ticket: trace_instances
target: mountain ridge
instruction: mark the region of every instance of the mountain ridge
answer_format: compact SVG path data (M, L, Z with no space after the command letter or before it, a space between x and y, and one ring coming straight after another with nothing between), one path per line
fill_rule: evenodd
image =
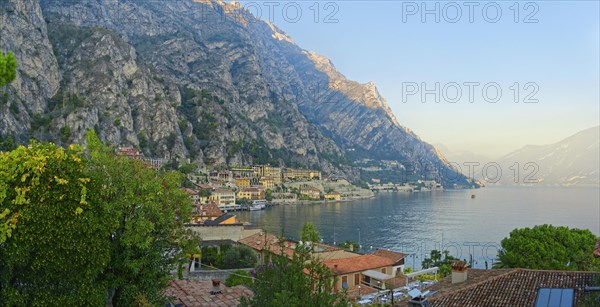
M0 134L12 134L62 142L81 142L84 129L96 128L101 139L111 144L128 144L142 148L145 154L170 159L190 158L200 164L244 165L262 163L319 168L329 174L343 175L354 181L360 180L360 173L352 161L362 157L391 158L411 166L408 174L440 180L448 187L470 186L472 182L452 169L442 155L408 129L400 125L373 83L362 84L346 79L325 56L316 61L275 25L258 20L248 11L233 4L220 1L176 1L172 2L88 0L75 2L42 0L36 9L37 1L25 0L24 4L39 11L38 19L44 20L50 34L45 40L51 42L51 54L42 55L43 63L56 61L57 66L48 68L58 76L35 110L27 110L27 116L10 115L0 117ZM11 40L27 27L4 29L6 39ZM26 108L26 101L11 98L10 107L19 109ZM22 14L3 10L1 16L9 18ZM206 14L213 14L218 22L210 22ZM11 84L9 91L14 94L20 90ZM17 0L9 0L9 4L19 4ZM23 61L27 52L18 58Z

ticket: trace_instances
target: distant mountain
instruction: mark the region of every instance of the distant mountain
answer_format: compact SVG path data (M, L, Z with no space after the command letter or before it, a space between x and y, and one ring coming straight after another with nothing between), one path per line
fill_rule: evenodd
M499 184L508 185L512 184L527 185L536 185L583 186L600 186L600 154L599 150L600 138L600 125L580 132L554 144L546 145L528 145L501 158L497 161L502 167L503 173ZM516 162L519 166L519 172L513 171Z
M457 151L449 149L446 145L439 143L433 144L446 158L449 163L456 164L460 165L462 170L463 174L467 173L467 169L463 167L465 163L474 162L481 163L479 164L483 165L493 160L493 159L487 156L471 152L472 151Z
M326 57L304 50L273 24L257 19L247 10L233 3L216 0L147 1L131 0L0 0L0 21L6 21L0 29L1 49L13 51L19 63L16 81L6 87L7 95L0 102L0 137L11 136L22 142L35 138L64 144L84 142L84 131L94 128L102 140L112 145L138 146L146 155L171 160L188 158L199 164L249 165L262 164L315 168L356 181L360 180L360 171L353 163L360 159L395 160L405 165L412 178L426 177L440 181L447 187L471 186L472 182L452 168L437 150L399 123L373 83L362 84L346 79Z

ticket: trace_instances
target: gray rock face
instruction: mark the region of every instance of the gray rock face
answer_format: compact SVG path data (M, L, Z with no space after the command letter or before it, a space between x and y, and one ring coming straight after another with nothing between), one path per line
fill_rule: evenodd
M40 40L17 44L18 34L37 23L31 23L12 29L8 38L24 60L30 54L25 51L42 43L49 51L41 63L54 63L53 67L35 70L42 76L54 68L55 73L45 77L55 87L47 86L47 94L37 97L40 105L27 106L35 122L3 116L2 123L11 123L38 138L82 142L85 129L96 128L102 139L112 144L127 144L141 147L146 154L166 158L189 157L198 162L236 164L266 163L321 168L327 173L343 175L355 181L360 177L350 160L358 158L394 159L413 166L413 172L432 171L448 186L448 178L455 178L457 184L467 184L466 178L450 169L441 155L406 128L401 127L373 83L363 85L346 79L326 58L303 50L272 24L256 20L250 13L231 4L218 1L42 0L41 4L47 24L49 37L43 29ZM35 1L26 1L38 11L40 23L45 25ZM0 132L17 132L4 124Z
M59 75L57 62L53 54L51 45L47 37L47 29L43 14L36 0L2 0L0 4L0 49L6 53L11 50L19 64L16 80L6 87L4 91L7 95L7 101L0 102L0 133L11 134L18 134L28 129L34 114L44 112L46 108L46 100L55 94L59 86Z

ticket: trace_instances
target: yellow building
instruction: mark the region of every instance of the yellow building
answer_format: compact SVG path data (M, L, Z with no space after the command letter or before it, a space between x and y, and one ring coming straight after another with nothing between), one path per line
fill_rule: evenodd
M230 205L234 205L235 203L235 192L234 192L230 190L217 190L213 191L209 198L209 201L215 202L218 206Z
M268 165L256 165L251 168L254 170L254 175L259 178L268 177L272 178L275 184L281 184L282 182L282 169L279 167L275 167Z
M264 190L263 189L255 188L245 188L240 190L237 194L237 198L239 199L260 200L265 198Z
M261 177L259 181L261 187L265 188L266 189L271 189L275 188L275 180L271 177Z
M302 169L286 168L283 174L283 177L284 181L297 180L321 180L321 171L311 170Z
M274 182L274 184L281 184L282 182L282 172L280 167L278 167L264 166L263 176L272 178Z
M324 199L329 200L341 200L342 195L340 193L336 192L330 192L332 193L327 193L324 195Z
M251 185L251 178L235 178L235 185L240 188L250 187Z
M321 191L318 189L309 185L303 185L300 189L300 194L306 196L311 199L320 199Z

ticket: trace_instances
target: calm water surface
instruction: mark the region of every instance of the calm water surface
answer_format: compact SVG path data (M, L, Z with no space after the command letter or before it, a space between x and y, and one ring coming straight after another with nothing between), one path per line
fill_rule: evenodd
M286 205L276 206L263 211L239 212L238 217L277 235L282 233L287 237L298 239L302 225L307 221L313 222L317 227L325 243L339 243L348 240L359 242L362 246L361 252L369 252L379 247L412 254L407 260L409 267L414 262L418 268L422 259L432 249L448 249L454 256L469 260L471 255L476 262L473 266L484 268L486 260L491 264L500 242L513 228L530 227L544 223L587 229L600 236L600 188L494 187L488 187L483 189L418 193L381 193L372 199L349 202L301 205Z

